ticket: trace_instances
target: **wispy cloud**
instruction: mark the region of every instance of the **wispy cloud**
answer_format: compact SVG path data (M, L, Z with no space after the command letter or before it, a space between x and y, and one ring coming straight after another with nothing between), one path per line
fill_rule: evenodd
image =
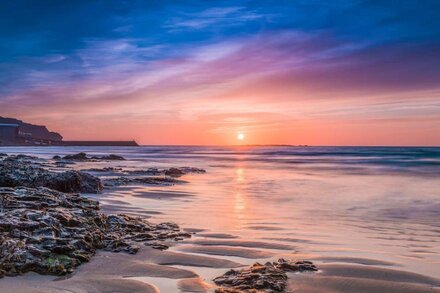
M183 13L179 16L174 17L168 21L164 26L164 28L174 31L189 29L198 30L207 28L238 26L243 25L244 22L253 21L266 17L265 15L249 10L244 7L215 7L192 13Z

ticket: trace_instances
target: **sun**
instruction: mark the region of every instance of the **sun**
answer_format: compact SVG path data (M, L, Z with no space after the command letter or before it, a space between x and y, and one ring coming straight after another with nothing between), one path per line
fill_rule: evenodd
M238 133L237 135L237 139L240 140L244 140L245 136L243 133Z

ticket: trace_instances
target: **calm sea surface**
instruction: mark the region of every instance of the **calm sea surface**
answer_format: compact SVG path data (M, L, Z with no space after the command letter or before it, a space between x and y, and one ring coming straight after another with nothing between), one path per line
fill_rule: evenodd
M38 156L49 158L56 154L62 155L84 151L91 154L121 154L129 160L122 162L112 162L114 166L136 168L182 166L189 166L207 169L207 174L195 174L182 177L189 183L166 187L150 187L140 186L107 191L99 197L104 204L127 203L132 207L141 208L149 213L154 221L174 221L183 227L203 229L213 233L229 233L246 239L293 245L298 253L311 258L371 259L397 263L404 270L440 277L440 148L372 147L192 147L146 146L142 147L45 147L1 148L0 152L34 154Z

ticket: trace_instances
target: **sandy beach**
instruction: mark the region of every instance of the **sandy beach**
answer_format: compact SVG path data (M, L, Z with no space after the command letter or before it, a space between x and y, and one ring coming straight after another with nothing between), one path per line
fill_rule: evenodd
M91 262L83 265L72 275L67 277L54 277L37 275L32 273L17 277L4 278L0 282L0 289L4 292L212 292L215 287L209 279L217 274L230 268L236 268L243 264L234 261L227 257L222 258L156 250L147 248L141 250L136 256L110 253L98 253ZM321 264L319 272L315 274L289 274L289 286L286 292L433 292L440 292L435 287L439 284L437 279L395 269L386 269L378 266L355 264L341 260L336 264ZM229 251L225 247L225 255ZM300 257L298 254L291 257Z
M108 214L126 214L145 218L152 222L174 221L186 232L191 234L191 238L176 242L166 241L170 248L163 251L142 245L136 255L100 251L87 263L82 264L71 274L64 276L46 276L30 273L14 277L6 277L0 280L0 292L213 292L218 287L212 280L231 269L241 269L258 262L263 264L280 258L312 261L318 268L318 272L288 273L288 292L440 292L438 249L439 234L436 225L426 212L418 211L410 222L400 216L399 229L395 220L379 222L368 217L360 206L360 198L341 201L339 205L349 202L353 207L349 209L344 208L344 215L326 215L321 200L310 203L302 202L302 209L286 209L286 204L296 208L302 200L293 204L285 201L285 207L259 202L266 191L278 185L278 191L271 193L272 197L287 193L316 189L322 192L320 185L335 185L341 178L353 180L356 186L339 185L338 192L352 188L357 188L359 183L347 174L336 176L332 179L318 182L316 170L313 177L305 172L294 178L289 178L289 184L293 183L294 189L286 190L287 186L271 174L276 175L265 162L247 167L246 160L241 160L240 167L229 168L215 164L209 159L192 159L192 167L206 168L207 172L203 174L188 174L178 178L183 182L164 186L134 183L129 185L105 187L101 194L82 194L86 197L100 201L102 211ZM145 157L115 149L114 153L127 157L125 161L76 162L57 169L73 168L79 170L109 167L114 168L90 173L100 177L102 181L121 175L113 170L145 170L152 167L189 166L187 157L150 159ZM32 155L50 159L53 155L67 149L42 148L31 151ZM363 186L379 179L376 174L365 174L361 176ZM380 177L387 180L393 186L393 181L401 179L396 173L388 174L384 172ZM428 188L427 181L421 179L412 181L412 188ZM365 208L371 214L385 211L382 207ZM353 216L352 211L361 210L360 218ZM395 206L402 217L405 208ZM22 148L19 153L30 153L28 149ZM386 212L396 213L389 207ZM67 151L72 154L77 148ZM312 207L321 211L311 211Z

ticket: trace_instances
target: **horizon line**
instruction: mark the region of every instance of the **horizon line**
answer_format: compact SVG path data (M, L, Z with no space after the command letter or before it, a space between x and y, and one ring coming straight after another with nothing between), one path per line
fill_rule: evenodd
M194 144L140 144L137 146L120 146L123 147L293 147L302 148L325 147L345 147L349 148L358 147L358 148L363 147L402 148L440 148L440 145L305 145L283 144L262 144L236 145L232 144L228 145ZM83 146L72 146L56 145L52 145L30 146L22 145L20 146L12 146L15 147L85 147ZM8 145L2 146L0 145L0 148L5 147L13 147ZM97 146L100 147L116 147L114 146ZM87 147L93 147L92 145Z

